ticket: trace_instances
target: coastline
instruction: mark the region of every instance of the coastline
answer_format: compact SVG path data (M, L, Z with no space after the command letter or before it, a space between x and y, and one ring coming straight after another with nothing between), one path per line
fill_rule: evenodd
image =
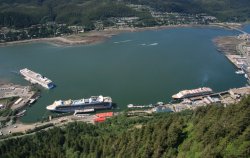
M242 27L242 28L238 28L234 29L240 32L236 37L236 35L226 36L220 36L213 39L213 42L217 48L217 50L225 56L235 67L236 71L235 73L240 74L241 76L242 73L247 80L248 87L250 82L250 77L249 64L250 66L249 59L249 54L247 49L244 49L250 46L247 43L249 39L249 33L244 31L243 28L242 30L243 26L249 25L249 23L242 24Z
M74 46L74 45L91 44L101 42L108 38L112 38L111 37L121 33L130 32L137 32L149 30L160 30L169 29L182 28L186 27L188 28L192 27L197 28L205 28L212 27L219 28L223 28L223 26L215 25L178 25L176 26L163 26L155 27L139 28L131 29L133 28L115 29L110 29L102 31L95 31L87 33L81 34L83 35L82 39L77 39L77 37L75 37L75 35L68 36L64 38L64 37L47 38L41 39L37 39L22 41L13 42L7 43L7 45L5 46L12 45L29 43L44 42L57 45L60 46L65 46L69 45ZM75 39L73 40L71 40L67 38ZM224 29L230 29L225 27ZM26 123L24 124L28 124L30 123Z
M121 33L132 32L139 32L149 30L160 30L177 28L192 27L198 27L202 28L207 27L216 27L221 28L230 29L230 25L229 27L225 24L219 24L199 25L189 24L186 24L182 25L169 25L159 26L140 28L110 28L99 31L92 31L84 33L70 35L68 36L55 37L47 38L39 38L26 40L16 41L7 42L3 43L0 43L0 47L10 46L14 45L25 44L34 43L38 43L42 42L43 43L47 43L58 46L73 46L80 45L95 44L100 43L112 37Z

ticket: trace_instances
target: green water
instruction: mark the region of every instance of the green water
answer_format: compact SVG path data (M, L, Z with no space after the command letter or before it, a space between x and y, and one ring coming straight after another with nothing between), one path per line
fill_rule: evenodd
M94 95L112 96L114 102L118 104L118 108L123 109L128 103L139 104L148 104L160 101L166 102L170 101L172 95L183 89L190 89L205 86L211 87L215 91L221 91L231 88L244 86L247 80L242 76L235 74L235 67L222 54L217 52L216 48L212 42L213 37L224 35L233 35L238 33L221 29L209 28L178 28L173 29L132 33L126 33L115 36L103 43L94 45L70 47L59 47L42 43L11 46L0 48L0 76L1 80L9 80L15 83L24 84L29 84L24 79L12 72L25 67L29 68L44 75L54 81L57 86L54 90L46 90L42 88L42 97L32 107L28 107L26 114L21 120L25 122L34 122L50 114L45 108L48 105L59 99L77 99Z

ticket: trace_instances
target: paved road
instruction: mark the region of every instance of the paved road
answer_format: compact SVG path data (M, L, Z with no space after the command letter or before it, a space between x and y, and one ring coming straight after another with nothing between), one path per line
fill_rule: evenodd
M55 127L56 126L60 126L59 127L66 124L70 122L79 121L85 122L88 123L94 123L94 119L97 117L95 115L91 115L82 117L78 117L74 116L70 115L72 116L66 116L58 118L52 119L51 121L42 123L38 123L28 124L18 123L5 127L1 129L0 130L3 135L8 135L12 133L15 133L20 132L24 133L30 129L34 129L36 127L43 126L47 124L53 123ZM31 135L29 134L25 134L20 136L14 136L9 138L5 138L7 139L21 137L28 135ZM53 127L48 127L50 128L45 128L48 129Z

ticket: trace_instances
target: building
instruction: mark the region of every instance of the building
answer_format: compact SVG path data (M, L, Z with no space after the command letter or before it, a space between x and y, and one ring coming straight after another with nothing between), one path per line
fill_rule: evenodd
M164 106L159 106L152 109L152 111L157 113L160 112L173 112L175 111L168 106L166 105Z

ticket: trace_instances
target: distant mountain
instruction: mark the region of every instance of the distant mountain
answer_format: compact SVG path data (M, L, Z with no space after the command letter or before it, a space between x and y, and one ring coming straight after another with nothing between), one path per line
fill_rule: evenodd
M135 16L150 19L151 16L147 10L141 11L136 10L128 6L128 4L133 4L150 6L157 11L168 12L174 12L191 14L204 13L215 16L220 20L225 21L242 22L250 19L250 0L177 0L0 0L0 25L4 26L27 27L33 24L44 23L50 21L55 21L59 23L64 23L72 25L76 24L85 25L89 27L93 27L93 21L100 20L104 20L110 17L122 17Z
M201 6L206 13L216 16L222 20L227 21L242 21L249 20L250 18L250 1L248 0L194 0L197 5Z

